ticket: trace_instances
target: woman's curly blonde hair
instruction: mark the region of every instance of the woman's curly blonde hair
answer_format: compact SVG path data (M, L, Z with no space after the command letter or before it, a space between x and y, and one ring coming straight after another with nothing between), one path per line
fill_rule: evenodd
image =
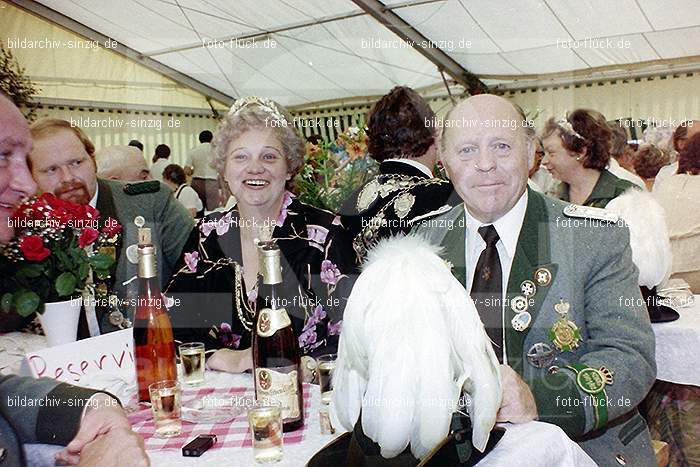
M230 143L246 132L252 130L271 129L281 145L283 154L287 163L288 171L292 176L288 186L304 164L305 145L294 126L294 122L290 113L282 106L274 101L265 99L258 104L255 98L245 98L249 100L242 107L237 100L232 107L233 112L229 112L221 121L215 133L211 144L215 155L213 166L223 178L229 150ZM270 106L277 112L270 112Z

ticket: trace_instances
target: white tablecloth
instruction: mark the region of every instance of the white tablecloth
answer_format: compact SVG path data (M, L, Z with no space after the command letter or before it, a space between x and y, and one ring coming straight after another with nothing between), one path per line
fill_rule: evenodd
M554 425L540 422L532 422L520 425L503 424L507 431L497 447L478 465L482 467L512 465L522 467L535 466L595 466L595 464L576 443L570 440L560 428ZM218 448L214 447L199 458L184 458L179 450L149 452L152 466L157 467L194 466L207 465L246 466L253 465L252 448ZM320 398L318 386L312 386L311 407L306 419L308 425L303 442L284 446L284 456L283 461L275 465L296 467L305 465L312 455L340 434L340 430L334 435L324 435L320 433L319 416ZM26 352L40 349L43 345L43 337L12 333L0 336L0 349L11 347ZM32 466L54 466L53 455L61 447L45 445L25 445L25 450ZM234 375L217 372L207 372L205 385L214 387L243 386L252 384L250 375ZM5 373L14 372L18 369L21 358L16 355L9 355L5 350L5 356L0 355L0 366L7 365L1 372Z
M698 355L700 347L700 295L696 295L693 306L682 308L676 308L681 317L677 320L667 323L653 323L652 327L656 336L656 347L657 379L679 384L700 386L700 359Z

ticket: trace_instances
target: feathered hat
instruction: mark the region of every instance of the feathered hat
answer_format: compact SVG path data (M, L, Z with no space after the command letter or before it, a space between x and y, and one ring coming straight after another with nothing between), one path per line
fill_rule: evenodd
M414 457L422 459L448 434L452 413L458 408L458 401L463 391L468 397L467 408L473 427L473 445L483 452L496 419L502 396L499 366L491 344L472 301L464 288L452 275L448 264L438 256L439 249L420 237L411 235L383 240L369 253L361 274L355 284L344 312L344 323L339 345L337 364L333 377L334 385L333 404L341 425L351 431L361 415L363 433L380 446L382 457L395 457L409 446Z

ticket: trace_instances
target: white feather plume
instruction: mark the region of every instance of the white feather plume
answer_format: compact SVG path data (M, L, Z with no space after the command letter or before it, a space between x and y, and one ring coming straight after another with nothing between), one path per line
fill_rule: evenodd
M607 204L606 209L616 213L624 220L630 231L630 243L634 262L639 270L639 285L651 288L661 283L670 274L672 263L672 255L663 207L656 201L651 193L631 188L612 200Z
M406 236L384 240L370 252L362 273L355 284L345 310L334 378L333 403L340 422L346 430L352 430L361 412L363 432L380 445L382 457L390 458L399 454L409 445L414 456L422 460L448 433L452 414L456 409L462 383L471 401L468 409L473 425L473 443L478 450L484 450L501 402L502 394L498 362L470 297L437 253L439 249L420 237Z

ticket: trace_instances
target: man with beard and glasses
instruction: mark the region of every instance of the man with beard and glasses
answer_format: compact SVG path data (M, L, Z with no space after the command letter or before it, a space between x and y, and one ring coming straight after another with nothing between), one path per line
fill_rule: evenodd
M64 120L48 118L40 120L30 127L34 147L29 156L29 164L40 193L50 192L62 199L79 204L89 204L100 211L100 223L110 217L119 221L123 228L121 240L114 253L117 263L111 284L107 284L120 300L119 310L130 319L133 315L133 304L137 296L137 281L126 282L137 274L137 258L138 226L151 229L153 243L156 247L159 280L163 286L170 277L173 268L180 256L181 250L193 226L193 219L184 207L173 198L172 191L157 181L126 183L98 178L96 174L95 149L93 144L81 129ZM109 332L125 326L126 320L112 309L97 305L97 320L101 333ZM88 318L91 335L97 334L96 323ZM84 327L80 337L88 337Z

